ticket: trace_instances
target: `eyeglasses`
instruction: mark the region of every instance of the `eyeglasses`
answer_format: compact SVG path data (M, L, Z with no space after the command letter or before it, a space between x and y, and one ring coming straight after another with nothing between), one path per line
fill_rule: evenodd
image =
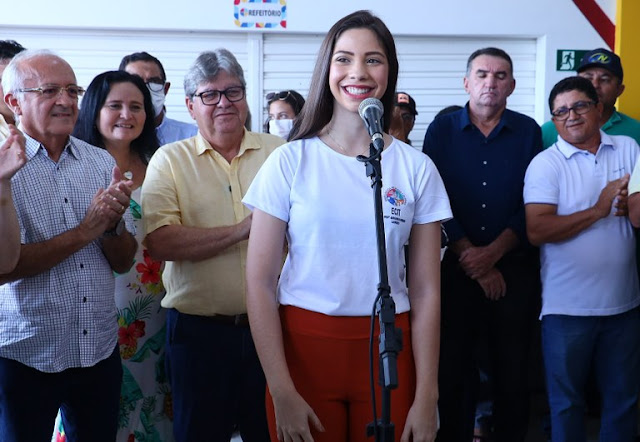
M19 89L18 92L36 92L48 99L56 98L61 95L63 91L66 91L69 97L73 99L76 99L84 94L85 90L81 87L76 85L69 85L65 86L45 86L30 88Z
M165 84L165 82L150 81L145 83L148 89L152 92L159 92L163 91Z
M572 110L578 115L586 114L590 110L591 106L598 103L591 101L577 101L573 106L569 107L562 107L556 110L551 113L554 119L558 121L562 121L568 119L569 115Z
M286 100L291 94L289 90L285 91L268 93L266 96L267 101L269 102L277 100ZM294 96L294 100L295 102L295 98Z
M229 102L237 102L241 100L245 97L245 88L242 86L233 86L235 87L230 87L224 90L209 90L202 92L199 94L194 94L195 97L199 97L204 105L211 106L217 105L220 101L223 94Z

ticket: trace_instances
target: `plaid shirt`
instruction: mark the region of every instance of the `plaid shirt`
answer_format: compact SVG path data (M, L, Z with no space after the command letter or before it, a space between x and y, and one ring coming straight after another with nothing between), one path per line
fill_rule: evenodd
M99 240L95 240L52 268L35 276L0 285L0 357L11 358L43 372L59 372L72 367L90 367L112 354L116 344L117 332L116 309L114 298L114 275L104 254ZM21 229L21 243L26 244L43 242L78 226L98 189L108 187L115 162L107 151L71 137L57 163L50 159L44 147L37 141L27 136L26 150L28 162L12 179L12 190ZM125 219L128 227L132 225L131 216L128 210Z

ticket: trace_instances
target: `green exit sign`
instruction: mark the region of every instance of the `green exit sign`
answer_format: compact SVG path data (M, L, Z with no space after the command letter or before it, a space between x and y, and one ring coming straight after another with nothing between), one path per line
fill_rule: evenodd
M587 51L585 50L577 50L561 49L557 51L557 56L556 71L576 71L581 59Z

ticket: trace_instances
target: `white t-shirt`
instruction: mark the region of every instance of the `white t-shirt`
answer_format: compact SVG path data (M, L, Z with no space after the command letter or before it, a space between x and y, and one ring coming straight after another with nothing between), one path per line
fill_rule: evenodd
M543 305L541 315L554 314L581 316L606 316L626 312L640 304L636 264L634 232L628 218L614 216L613 208L611 214L595 223L570 239L560 242L543 244L540 248ZM574 147L559 137L558 142L536 156L530 164L525 175L524 202L557 205L557 215L568 215L594 206L606 184L632 171L640 152L639 146L632 138L624 136L610 136L601 131L601 143L596 155Z
M365 165L354 158L338 154L316 137L286 144L275 150L262 167L242 200L251 209L256 208L288 223L286 237L290 249L279 280L278 297L279 303L335 316L366 316L371 314L373 302L377 294L378 272L373 193L370 178L366 176ZM382 154L382 190L389 282L398 314L410 309L405 280L403 245L407 242L413 224L422 224L449 219L452 215L444 185L432 161L426 155L395 139Z

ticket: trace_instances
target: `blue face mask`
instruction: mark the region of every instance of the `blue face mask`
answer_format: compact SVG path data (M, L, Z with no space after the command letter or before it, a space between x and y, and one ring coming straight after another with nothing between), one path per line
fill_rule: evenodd
M269 133L280 137L286 140L289 134L293 127L293 120L289 119L284 119L276 120L278 119L273 119L269 121Z

